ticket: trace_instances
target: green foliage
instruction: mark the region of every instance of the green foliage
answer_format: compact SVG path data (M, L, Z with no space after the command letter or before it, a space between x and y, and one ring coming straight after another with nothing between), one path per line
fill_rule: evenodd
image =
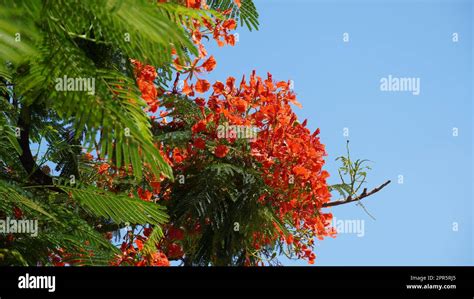
M341 161L342 165L339 167L338 172L341 182L342 183L335 184L328 186L329 191L336 191L344 200L350 200L357 197L359 191L363 185L367 183L366 179L367 173L372 168L366 164L371 161L364 159L351 160L349 148L349 139L346 144L347 155L336 158L336 161ZM375 219L363 204L358 200L356 205L362 208L367 215L375 220ZM365 188L363 194L367 191Z
M371 161L364 159L351 160L349 148L349 141L347 141L346 146L347 155L336 158L336 161L341 161L342 165L339 167L338 172L341 182L341 183L336 184L328 186L330 191L336 191L344 198L351 196L356 196L361 187L366 183L367 171L372 169L366 163Z
M274 230L273 222L278 221L271 209L258 203L258 197L265 191L265 187L259 174L254 170L238 161L228 161L228 163L216 161L195 161L202 164L202 168L196 165L196 172L187 171L185 175L185 184L181 185L177 180L174 184L172 198L169 202L169 209L172 222L178 226L186 225L188 218L201 220L200 224L202 231L198 238L188 238L185 242L186 256L188 263L195 265L243 265L246 253L251 253L254 249L252 242L253 232L262 232L269 230L268 236ZM205 223L207 218L210 223Z
M242 27L245 24L249 30L253 29L257 30L259 25L258 19L259 15L255 6L252 0L242 0L240 9L237 5L234 0L211 0L207 1L208 5L212 8L220 11L231 10L229 17L239 20Z
M17 217L13 212L13 208L19 208L22 212L22 219L38 221L37 235L33 236L27 233L23 234L14 234L11 240L1 238L2 246L0 250L0 265L47 265L51 264L50 254L60 250L70 253L65 262L74 260L78 265L87 265L106 264L118 253L117 249L113 246L86 221L77 212L76 208L65 200L63 195L46 194L41 188L35 188L23 187L0 180L0 219L13 219ZM12 250L11 244L15 244ZM36 199L41 198L41 202Z
M156 248L156 246L164 235L162 230L160 226L157 225L153 227L153 230L143 247L143 252L145 255L150 254L154 252Z
M27 219L37 219L41 224L39 236L35 237L24 235L14 238L15 250L8 249L12 244L2 236L0 240L0 248L4 247L0 263L25 264L51 264L49 254L61 247L73 260L80 257L80 264L108 264L117 250L97 231L102 226L114 225L114 230L127 223L155 225L158 234L160 225L167 221L166 212L161 206L105 191L90 186L83 188L44 186L31 186L30 173L26 173L19 159L23 149L18 144L17 125L21 111L28 111L25 120L29 128L29 142L38 146L38 152L33 157L36 161L33 171L53 164L62 181L72 175L85 186L94 183L96 170L80 158L82 148L95 151L117 167L132 167L136 183L141 181L143 164L156 176L163 175L173 178L171 169L154 145L149 118L144 111L145 104L135 82L129 59L133 58L156 66L162 74L171 73L171 49L175 48L181 59L189 60L190 55L197 53L189 35L179 23L182 18L208 16L209 12L179 8L175 5L163 6L145 0L99 1L0 1L0 129L0 216L12 215L12 208L19 207ZM90 78L95 80L94 93L61 91L56 88L58 79L58 78ZM92 250L95 254L84 259L84 251ZM69 192L73 198L66 197Z
M71 194L72 198L85 208L87 212L91 213L97 217L103 217L108 220L110 220L117 224L124 224L128 225L133 224L164 224L168 219L164 209L160 206L151 202L146 202L142 200L108 192L92 187L83 189L61 186L61 189Z
M0 180L0 209L3 211L10 211L15 207L20 207L31 212L36 212L41 214L51 219L56 220L52 215L47 212L38 204L34 201L28 198L24 193L24 191L16 186L8 184L5 182Z
M149 120L143 110L145 106L129 70L121 70L122 58L130 57L146 59L140 51L128 53L132 48L119 48L124 38L112 38L105 44L98 42L108 37L100 35L96 32L120 32L112 26L124 19L131 21L118 13L126 8L124 7L114 13L110 24L96 24L91 21L89 25L95 33L95 43L89 40L86 32L85 36L69 31L68 26L80 30L81 26L75 27L71 24L64 24L55 18L55 13L59 16L68 11L55 11L60 7L73 9L76 15L80 13L83 6L82 15L76 18L83 20L104 20L106 14L103 7L94 2L97 10L93 18L89 15L91 8L81 0L76 8L73 2L68 1L62 5L51 5L43 9L50 9L52 16L45 19L45 27L50 30L44 32L44 38L36 45L40 54L29 58L36 62L29 64L25 69L17 72L13 79L17 84L18 93L22 95L21 101L26 105L37 103L51 107L62 119L71 120L77 138L84 132L84 146L91 148L97 143L101 146L101 154L111 160L116 155L119 163L125 166L132 165L137 177L141 178L141 165L147 163L155 174L163 173L168 176L172 176L171 170L152 143ZM65 78L91 78L95 80L95 94L84 92L65 92L56 90L56 79ZM149 33L143 39L156 43L157 48L164 44L170 45L171 41L160 40L152 30L139 30L135 31ZM180 44L184 37L184 33L177 34L175 43ZM139 45L142 52L146 43L131 42L126 44ZM169 20L161 31L175 26ZM140 24L139 19L134 19L135 25ZM126 130L131 134L124 137ZM159 57L149 52L149 56ZM165 62L151 61L158 64ZM144 155L138 154L143 149ZM144 13L139 15L149 17ZM77 19L73 17L69 21ZM167 61L171 61L171 55ZM149 51L154 49L150 46ZM143 11L154 11L149 9Z

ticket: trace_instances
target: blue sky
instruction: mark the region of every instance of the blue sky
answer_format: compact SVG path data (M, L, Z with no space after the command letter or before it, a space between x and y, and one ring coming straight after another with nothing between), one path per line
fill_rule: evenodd
M322 142L326 145L328 154L326 169L332 174L329 183L337 183L337 164L333 159L345 153L345 139L342 128L348 128L352 156L374 160L368 179L369 189L391 179L392 183L377 194L362 201L376 220L371 219L360 207L353 204L331 208L335 218L345 220L364 220L365 233L363 237L352 234L340 234L335 238L318 242L316 265L473 265L473 214L472 99L473 1L407 1L352 1L256 0L261 25L259 31L250 32L242 27L238 29L239 41L235 47L208 47L209 52L215 56L218 64L216 70L208 78L212 80L223 80L229 76L240 77L255 69L261 77L270 71L276 80L293 80L298 99L303 105L303 109L296 108L300 119L307 118L310 129L320 128ZM416 96L409 92L381 92L380 79L389 76L420 78L420 94ZM283 259L285 265L307 265L307 262L296 262ZM343 42L343 33L349 33L349 42ZM453 33L458 33L458 41L453 43ZM399 175L403 175L403 184L398 184ZM458 128L458 136L453 136L453 128Z

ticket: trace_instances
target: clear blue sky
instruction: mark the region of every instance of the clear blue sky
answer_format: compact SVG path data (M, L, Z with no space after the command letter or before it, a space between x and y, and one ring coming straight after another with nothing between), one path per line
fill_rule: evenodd
M337 219L356 219L365 221L365 235L341 234L336 238L318 242L316 265L473 265L473 210L472 103L473 1L440 0L426 1L344 1L262 0L256 2L260 15L261 30L254 32L239 27L240 40L235 47L207 48L217 59L217 68L210 76L210 80L223 80L231 75L238 78L254 69L264 77L269 70L276 80L294 80L296 93L304 108L296 111L301 119L307 118L310 129L320 128L322 141L326 144L328 153L326 169L332 174L330 183L337 183L335 158L345 152L345 138L342 133L344 127L349 128L352 156L374 160L368 179L370 189L390 178L393 182L382 191L364 201L366 208L377 218L373 221L362 209L354 204L336 207L331 210ZM381 92L379 80L389 75L396 77L418 77L421 81L421 95L415 96L408 92ZM283 261L288 265L307 265L306 262ZM349 33L349 43L343 43L343 32ZM457 32L460 40L454 44L451 36ZM453 127L458 127L459 136L453 137ZM403 184L397 184L399 174L404 176ZM453 231L453 222L458 223L458 232Z

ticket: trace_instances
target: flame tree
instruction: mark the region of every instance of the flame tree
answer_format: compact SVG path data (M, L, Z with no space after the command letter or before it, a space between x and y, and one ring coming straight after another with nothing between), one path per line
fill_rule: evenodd
M258 27L258 14L252 0L192 1L101 0L97 1L26 1L0 1L0 217L4 219L35 219L39 222L38 235L7 233L0 235L0 264L7 265L137 265L167 266L172 259L184 265L278 265L280 256L307 260L311 265L315 260L315 241L335 234L328 207L360 200L382 189L388 182L370 191L359 192L365 181L367 167L364 160L351 161L349 154L341 158L340 183L329 187L326 181L329 175L324 169L325 147L318 136L319 129L312 133L293 111L294 105L301 108L289 82L255 72L214 82L206 81L206 74L213 71L218 62L206 49L206 43L215 42L220 46L233 46L236 42L234 31L239 25L255 31ZM331 201L331 191L340 193L342 200Z

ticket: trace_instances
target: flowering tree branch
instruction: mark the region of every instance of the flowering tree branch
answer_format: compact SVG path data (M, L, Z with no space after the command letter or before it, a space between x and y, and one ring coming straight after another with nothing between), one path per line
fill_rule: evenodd
M362 200L362 199L374 194L382 189L386 186L392 181L389 180L377 187L368 192L367 193L367 188L364 188L362 193L359 195L355 197L353 197L350 195L347 197L343 199L335 201L330 202L323 204L323 207L328 207L340 205L358 201Z

